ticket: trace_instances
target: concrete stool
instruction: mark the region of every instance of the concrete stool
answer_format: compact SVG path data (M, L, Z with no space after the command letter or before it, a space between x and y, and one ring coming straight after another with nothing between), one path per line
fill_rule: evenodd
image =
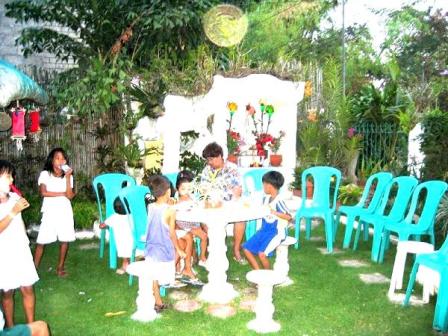
M132 313L131 319L142 322L150 322L159 317L154 308L155 304L155 299L153 291L153 277L152 272L148 265L145 261L137 261L139 262L134 262L128 265L126 271L130 274L139 278L139 288L136 300L137 310L133 315Z
M246 277L248 281L258 284L258 293L255 305L255 309L256 317L247 324L248 329L256 331L258 333L266 333L279 331L281 327L279 323L273 320L273 315L275 308L272 302L272 296L273 286L284 281L284 277L272 270L254 270L247 273Z
M409 253L413 254L430 253L434 251L434 246L428 243L416 241L399 241L397 247L397 251L394 263L388 294L389 298L392 299L394 298L396 289L402 289L403 276L407 255ZM432 284L428 281L423 281L423 302L428 304L429 300L429 295L431 290ZM418 275L419 279L421 279L425 269L420 269Z
M288 273L289 273L289 269L288 252L289 246L295 244L298 240L293 237L288 236L276 249L276 257L275 262L272 269L286 280L278 285L281 286L288 286L293 284L293 280L289 278Z

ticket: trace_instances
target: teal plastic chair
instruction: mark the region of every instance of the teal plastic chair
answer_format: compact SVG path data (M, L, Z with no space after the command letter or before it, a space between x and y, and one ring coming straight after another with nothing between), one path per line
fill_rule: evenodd
M380 172L370 176L367 180L361 197L358 203L352 206L344 206L339 207L336 218L336 225L335 236L339 225L341 213L346 215L346 226L343 244L343 248L348 248L350 244L353 230L354 222L356 218L363 214L368 214L372 213L377 209L386 188L394 176L388 172ZM376 185L373 194L369 203L367 204L371 187L375 183ZM368 240L368 231L365 231L365 240Z
M128 175L120 173L105 173L95 177L92 183L96 196L98 206L100 222L104 223L105 220L110 216L115 213L113 205L114 201L118 196L121 189L127 186L135 186L135 179ZM117 269L117 258L115 242L112 228L109 228L109 267L113 269ZM104 258L105 238L105 230L101 230L100 241L100 250L99 252L100 258ZM102 203L100 195L100 185L102 188L104 193L105 213L103 213L102 207Z
M175 188L176 187L177 177L178 173L176 172L172 172L174 173L168 173L163 175L172 183L172 184Z
M145 196L151 192L147 186L132 186L124 188L120 191L119 195L121 202L125 205L124 207L129 220L129 224L131 228L133 239L133 245L130 261L135 262L135 254L137 249L144 250L146 242L147 224L148 220ZM129 277L129 284L132 285L132 274Z
M400 176L392 179L386 187L379 205L373 213L361 213L358 219L358 228L357 228L353 250L357 249L362 227L368 238L368 230L370 225L372 225L374 230L371 254L371 261L378 262L380 250L380 246L384 223L390 221L399 221L403 219L413 192L419 181L414 177L410 176ZM391 204L390 210L386 213L387 204ZM391 193L392 189L396 189L396 194Z
M296 211L295 226L295 237L297 240L295 247L297 249L299 245L300 227L300 222L303 217L306 221L306 239L309 240L311 236L311 218L322 218L324 222L327 247L328 252L333 253L333 246L335 226L334 214L335 214L337 196L341 178L341 172L336 168L324 166L310 167L302 172L302 195L306 195L306 180L312 176L314 188L313 195L310 206L307 204L305 196L302 199L301 207ZM334 183L335 190L331 198L331 184Z
M430 239L431 244L435 245L434 226L435 219L441 199L448 188L448 184L442 181L428 181L418 185L413 192L410 208L404 220L396 222L386 222L384 226L381 243L380 258L380 262L383 262L386 247L389 242L391 232L395 232L398 236L398 241L408 241L411 237L415 237L419 241L422 235L428 235ZM415 219L419 205L419 197L426 191L426 197L418 220L415 223Z
M418 270L421 264L422 265L440 273L440 280L438 294L435 309L433 323L433 328L439 330L443 333L448 332L448 240L447 238L439 250L432 253L421 254L417 255L412 269L406 293L405 299L403 303L406 307L408 305Z
M263 188L262 179L263 175L267 173L269 170L265 168L255 168L246 172L243 176L243 194L248 198L251 194L263 192ZM251 220L246 223L245 236L246 241L252 237L256 232L257 220Z

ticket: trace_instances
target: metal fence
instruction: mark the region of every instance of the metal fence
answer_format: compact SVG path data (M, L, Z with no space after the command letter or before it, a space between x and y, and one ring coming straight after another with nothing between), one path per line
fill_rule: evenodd
M388 165L392 162L402 162L406 163L407 157L408 135L400 129L399 124L383 123L366 123L360 123L354 127L358 134L362 134L363 138L363 147L361 157L365 160L378 163L382 166Z

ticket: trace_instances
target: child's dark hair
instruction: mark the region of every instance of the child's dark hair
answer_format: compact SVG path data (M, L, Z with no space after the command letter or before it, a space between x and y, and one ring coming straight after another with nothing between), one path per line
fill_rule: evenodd
M194 174L191 172L187 170L183 170L178 173L176 181L176 189L180 189L179 188L182 183L185 183L192 182L194 178Z
M213 158L221 156L222 158L223 154L223 150L221 146L217 143L215 142L211 142L213 143L210 143L203 149L202 156L205 159L209 158Z
M5 174L9 174L13 177L15 177L15 169L12 163L6 160L0 160L0 175Z
M169 180L164 176L160 175L153 175L148 178L148 185L153 196L156 200L165 194L167 190L171 189L171 185Z
M68 165L69 163L69 161L66 153L63 148L59 147L52 149L49 154L44 165L43 171L44 170L50 172L50 173L54 173L53 166L53 161L55 156L58 152L62 154ZM63 177L64 175L64 171L62 175Z
M120 198L118 197L116 197L114 201L113 206L115 212L120 215L125 215L126 213L126 211L122 202Z
M270 171L266 173L265 173L262 178L262 182L265 183L272 185L275 189L279 190L283 185L284 183L284 178L282 174L280 172L276 171Z

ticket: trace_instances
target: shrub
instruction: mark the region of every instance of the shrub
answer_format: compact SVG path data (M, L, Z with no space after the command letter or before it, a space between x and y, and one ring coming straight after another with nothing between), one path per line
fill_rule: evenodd
M448 114L437 109L424 116L423 123L422 122L424 131L421 137L422 141L421 144L421 148L425 155L424 162L424 166L422 169L422 177L424 180L437 179L441 179L448 180L448 155L446 154L448 150L448 137L446 136L448 133Z
M74 214L75 229L91 229L94 221L98 219L98 211L96 203L93 201L83 197L75 197L72 201L73 212Z

